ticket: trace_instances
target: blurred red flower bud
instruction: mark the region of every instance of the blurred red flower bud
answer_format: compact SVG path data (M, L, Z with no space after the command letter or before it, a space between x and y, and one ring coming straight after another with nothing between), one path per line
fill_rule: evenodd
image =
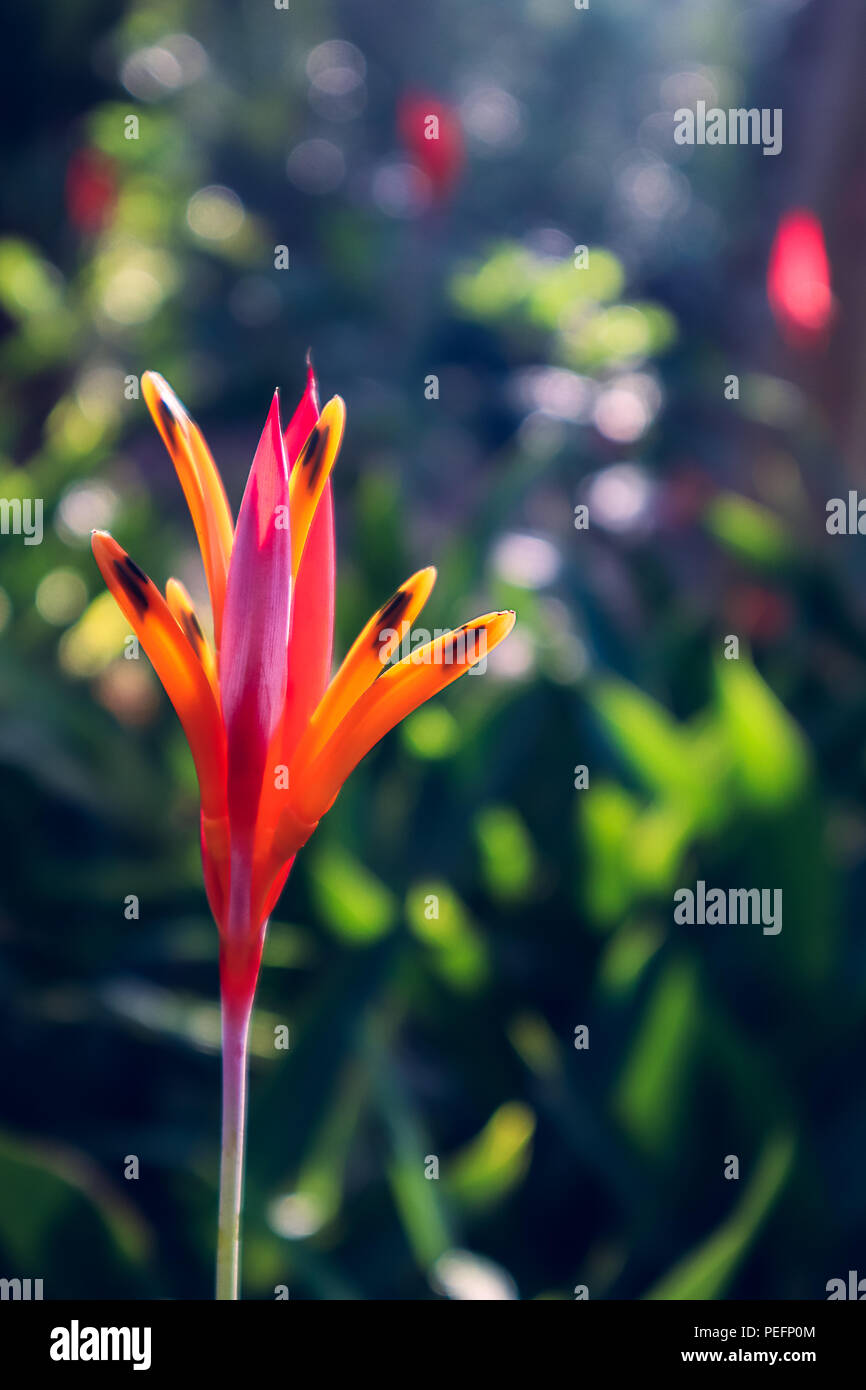
M770 306L786 342L801 350L813 349L825 342L834 316L834 301L830 283L830 272L821 222L813 213L803 208L784 214L779 223L770 256L767 277L767 289Z
M750 642L763 645L769 644L781 638L790 627L793 615L788 597L759 585L744 584L735 587L727 596L724 607L731 631L745 635Z
M399 135L409 156L422 170L429 180L435 201L444 201L451 195L460 179L465 160L465 150L463 132L456 109L444 100L423 93L411 92L405 94L399 102L397 117Z
M91 148L81 148L73 154L67 167L65 190L67 211L70 222L79 230L86 233L95 233L102 229L110 219L116 202L117 188L113 163L102 153Z

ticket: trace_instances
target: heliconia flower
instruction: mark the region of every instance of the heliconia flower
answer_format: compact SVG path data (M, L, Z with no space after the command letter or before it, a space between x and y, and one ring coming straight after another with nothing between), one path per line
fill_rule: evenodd
M294 860L356 765L385 734L429 697L455 680L508 635L515 621L513 612L489 613L386 666L394 633L407 632L432 590L436 575L432 566L417 572L370 618L331 680L335 576L334 525L330 475L342 441L346 408L338 396L319 409L316 379L308 361L306 391L284 432L275 393L254 459L235 526L216 465L199 429L162 377L149 371L141 378L145 400L176 468L200 545L212 612L212 644L182 583L169 578L164 595L108 533L94 531L92 548L103 577L153 665L184 727L196 769L201 799L201 845L206 891L219 932L224 1029L224 1171L231 1170L221 1189L221 1228L234 1222L234 1287L236 1291L237 1226L240 1198L240 1152L226 1152L242 1131L246 1034L267 922ZM218 1296L234 1297L227 1277Z
M785 214L779 222L771 251L767 275L767 290L770 306L785 340L794 347L803 350L819 347L825 342L834 317L835 307L824 235L820 220L808 209L797 209Z

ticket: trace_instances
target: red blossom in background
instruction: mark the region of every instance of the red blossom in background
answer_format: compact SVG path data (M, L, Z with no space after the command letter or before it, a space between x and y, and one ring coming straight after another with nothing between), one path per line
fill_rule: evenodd
M66 174L65 193L67 211L70 222L80 231L90 234L100 231L109 221L116 203L117 187L113 162L98 151L87 147L75 151L69 161Z
M807 209L797 209L784 215L778 225L771 252L767 275L767 292L770 305L785 342L801 350L812 350L826 342L835 311L823 229L818 218Z
M451 196L459 182L465 161L465 147L462 127L456 110L453 106L439 98L419 92L408 92L402 97L398 105L397 122L399 135L408 154L430 181L434 202L444 202Z

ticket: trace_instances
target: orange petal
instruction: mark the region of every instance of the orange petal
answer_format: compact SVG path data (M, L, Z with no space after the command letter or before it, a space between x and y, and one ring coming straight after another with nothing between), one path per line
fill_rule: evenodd
M345 403L336 395L326 404L306 440L291 471L289 486L290 526L292 549L292 577L296 580L304 547L313 517L341 445L345 423Z
M293 775L311 763L355 703L382 673L386 664L429 597L436 579L436 568L431 566L413 574L369 620L353 644L318 705L298 745L292 765Z
M96 531L92 537L93 552L106 583L122 611L140 640L182 723L194 760L199 782L203 815L208 822L218 821L225 816L225 737L218 707L204 670L193 649L155 585L109 534Z
M199 660L211 686L215 699L219 702L218 681L214 652L203 631L191 597L183 584L175 578L169 578L166 584L166 602L172 614L182 629Z
M427 644L384 672L360 698L338 727L312 765L290 781L289 792L294 813L301 821L315 823L332 804L348 775L372 747L395 725L431 696L451 683L490 652L510 633L515 621L514 613L509 611L485 615Z
M170 387L158 373L147 371L142 378L142 387L146 402L176 469L194 524L203 560L213 613L215 640L219 649L226 582L233 540L233 523L223 484L210 452L199 429Z

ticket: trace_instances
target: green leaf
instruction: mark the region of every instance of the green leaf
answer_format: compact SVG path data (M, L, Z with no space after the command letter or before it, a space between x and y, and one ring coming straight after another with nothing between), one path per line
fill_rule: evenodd
M492 897L503 902L521 902L531 897L536 871L536 855L528 830L516 810L504 803L484 807L475 817L475 832L480 854L480 872L486 887Z
M633 827L633 843L631 847L631 870L636 884L645 892L658 896L668 895L677 874L693 827L692 818L677 804L670 802L659 802L642 813Z
M59 312L62 306L62 284L59 272L42 259L27 242L14 238L5 238L0 243L0 304L12 318L25 318L31 315L46 315Z
M725 728L732 762L741 792L752 805L764 810L771 810L789 804L806 788L809 778L810 761L805 742L796 724L747 657L741 655L738 660L719 659L716 664L716 690L717 702Z
M352 1057L333 1090L331 1107L316 1133L293 1190L276 1197L268 1209L270 1225L281 1235L296 1239L312 1236L335 1219L342 1204L347 1167L355 1134L367 1099L369 1088L369 1070Z
M578 822L584 845L581 888L581 895L590 916L599 926L606 927L620 919L632 901L633 887L628 868L630 847L633 842L633 829L639 813L638 803L629 793L615 783L599 781L592 788L591 793L577 801Z
M24 1142L11 1136L0 1135L0 1246L17 1271L22 1277L39 1277L58 1226L74 1222L95 1241L106 1242L116 1264L139 1265L149 1252L149 1235L133 1206L107 1184L101 1173L82 1156L70 1150Z
M723 1296L757 1233L783 1189L791 1171L795 1149L793 1136L780 1132L768 1141L759 1158L752 1180L730 1215L714 1233L685 1257L644 1295L645 1299L661 1301L682 1300L712 1300Z
M657 980L643 1020L638 1028L614 1095L614 1110L624 1128L639 1147L657 1157L661 1157L674 1141L686 1102L700 1011L698 982L694 966L685 960L672 960Z
M326 845L313 855L310 870L313 895L322 920L339 937L350 944L367 945L381 938L394 926L397 916L397 900L387 887L362 864L336 845Z
M447 1194L459 1205L474 1210L485 1209L496 1204L523 1180L531 1159L531 1143L535 1128L535 1115L523 1102L506 1102L496 1110L482 1130L455 1156L449 1159L444 1177Z
M663 934L658 928L645 923L626 923L610 939L599 964L599 982L602 989L612 998L620 999L630 994L643 976L645 969L662 944Z
M392 1066L382 1059L376 1069L376 1084L391 1151L387 1166L388 1179L404 1232L419 1268L427 1270L454 1242L437 1181L426 1176L428 1157L431 1147Z
M458 990L474 990L486 979L488 968L486 949L466 907L456 893L443 881L429 881L413 885L406 898L406 918L410 931L430 949L433 968L445 981Z
M599 683L590 694L591 704L608 735L632 772L650 793L672 796L687 805L698 798L698 789L689 752L689 741L666 710L638 688L623 682L611 680Z
M768 509L746 498L733 493L721 493L710 502L704 514L704 523L709 531L725 548L752 565L774 571L790 563L795 554L791 538L781 521Z

